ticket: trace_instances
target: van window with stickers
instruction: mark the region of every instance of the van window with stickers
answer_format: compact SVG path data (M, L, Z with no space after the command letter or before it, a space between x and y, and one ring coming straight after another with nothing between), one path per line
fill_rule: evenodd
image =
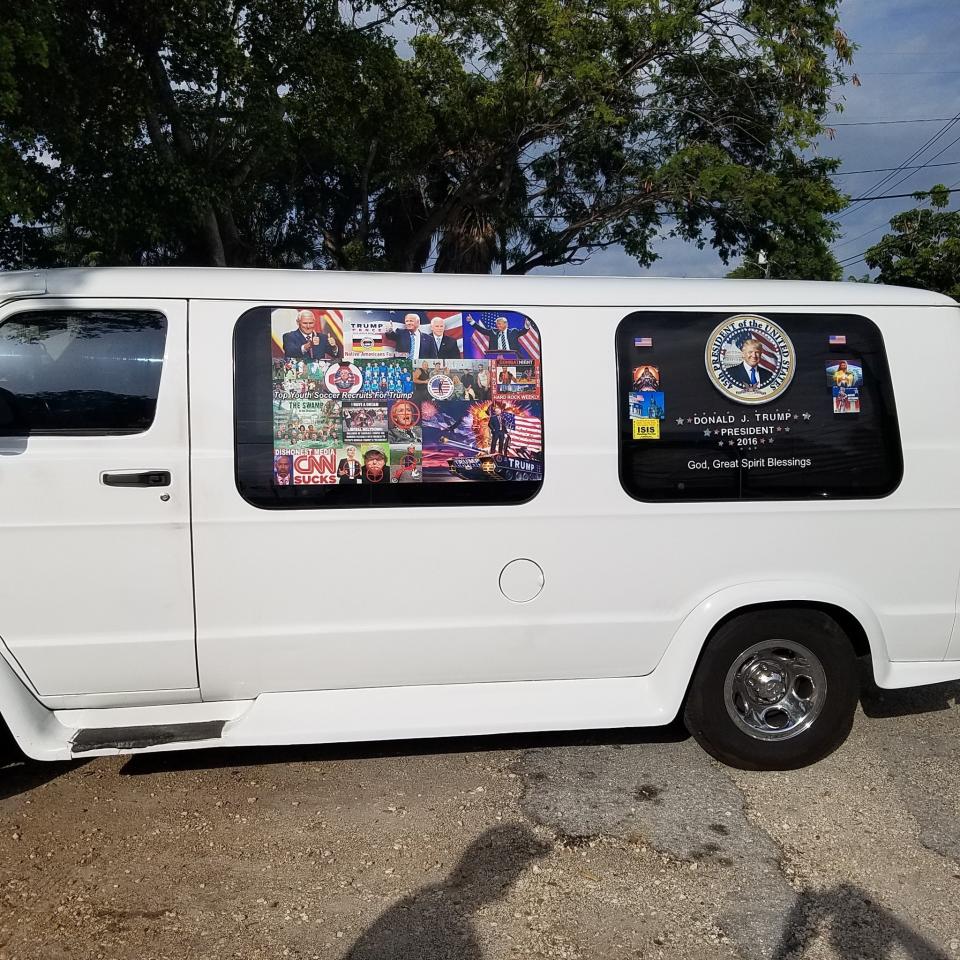
M268 507L439 505L523 502L535 495L543 480L543 421L539 330L531 319L518 311L479 309L442 310L426 307L362 309L301 305L251 309L239 319L235 333L235 382L238 489L253 505Z
M893 393L882 336L873 322L862 316L837 314L672 312L638 311L623 319L617 331L621 483L629 496L648 501L868 498L885 496L897 488L903 473L901 446Z

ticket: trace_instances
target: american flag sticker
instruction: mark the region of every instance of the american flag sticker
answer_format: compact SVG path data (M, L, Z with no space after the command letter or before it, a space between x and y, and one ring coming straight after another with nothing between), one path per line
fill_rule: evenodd
M847 339L845 335L829 335L828 341L831 346L843 346L847 344Z
M647 336L645 337L638 337L634 338L634 346L637 348L650 348L654 345L651 337Z

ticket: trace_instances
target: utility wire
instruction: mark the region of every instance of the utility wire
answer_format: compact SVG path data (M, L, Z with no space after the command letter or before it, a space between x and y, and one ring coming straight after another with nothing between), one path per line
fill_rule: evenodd
M871 193L875 192L885 185L895 177L897 172L912 164L922 156L937 140L948 132L960 119L960 112L955 117L951 119L933 135L929 138L909 156L900 162L897 169L889 173L870 187L866 192ZM838 220L851 211L852 207L838 214ZM928 158L926 163L935 158Z
M917 228L891 237L887 242L882 240L876 246L882 248L898 241L906 237L912 236L916 232ZM868 251L864 250L859 254L844 258L838 261L841 266L848 267L864 259ZM960 185L960 180L957 180L947 188L950 193L960 192L960 190L954 189ZM867 233L871 233L888 225L883 225L858 236L863 236Z
M879 230L888 228L889 223L883 223L859 234L849 239L847 239L835 244L833 248L835 250L843 246L854 242Z
M934 75L959 74L960 70L944 70L940 71L869 71L862 73L858 73L859 76L896 76L919 75Z
M936 141L954 127L960 119L960 113L958 115L946 123L941 129L918 148L911 155L901 162L898 169L887 174L868 189L867 194L873 193L893 180L897 173L909 166L923 154L933 146ZM852 205L837 215L837 219L841 219L855 209ZM900 180L890 186L891 188L904 181ZM937 158L933 157L924 162L928 162Z
M938 118L924 118L884 120L836 122L825 121L825 125L830 127L851 126L886 125L897 124L909 124L935 122L943 122L953 119L950 117L940 117Z
M853 242L856 240L875 232L886 227L888 224L881 224L881 225L868 230L852 238L843 241L834 245L834 249L838 248ZM932 167L946 166L960 164L960 160L941 164L935 164L930 162L918 165L912 168L913 172L917 170ZM960 141L960 136L954 140L933 157L939 156L955 143ZM905 177L901 178L894 186L898 185L914 174L912 172ZM895 171L900 168L889 168ZM957 184L951 184L950 187L954 187ZM860 198L861 201L869 198ZM890 195L891 198L897 195ZM860 171L863 172L872 172L870 171ZM913 194L908 195L913 197Z
M927 193L931 190L917 190L909 193L887 194L872 196L866 196L852 199L850 203L860 203L875 200L898 198L914 197L916 193ZM960 192L960 189L947 189L945 193L955 193Z
M930 158L927 162L932 162L948 150L955 144L960 142L960 136L957 136ZM911 170L893 183L889 185L888 189L892 190L909 180L918 170ZM917 168L918 169L925 169L926 163Z
M898 172L915 161L960 120L960 113L958 113L910 155L902 161L897 168ZM879 189L895 177L895 172L891 172L872 185L867 192L871 193ZM837 221L848 215L854 210L856 206L852 205L839 212L833 219Z
M885 168L877 168L849 171L842 171L831 174L832 177L881 172L896 172L907 169L919 169L952 166L960 164L960 160L937 163L930 163L908 166Z

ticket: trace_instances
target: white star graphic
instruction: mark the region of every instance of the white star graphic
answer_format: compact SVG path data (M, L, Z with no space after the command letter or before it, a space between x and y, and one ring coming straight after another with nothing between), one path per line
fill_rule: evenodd
M705 437L710 437L712 433L713 432L709 429L704 429L703 433Z
M804 412L803 417L804 421L809 421L811 418L811 414L807 412Z
M683 417L678 417L676 421L677 425L683 425L684 421Z
M791 427L789 426L788 426L784 428L784 432L789 432L791 431Z

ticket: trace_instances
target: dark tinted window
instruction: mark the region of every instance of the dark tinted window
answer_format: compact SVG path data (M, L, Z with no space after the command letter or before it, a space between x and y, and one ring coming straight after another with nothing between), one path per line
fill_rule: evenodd
M880 497L893 492L902 477L902 456L893 395L882 337L877 327L865 317L835 314L666 313L653 311L630 314L617 328L621 484L630 495L641 500L737 500Z
M13 409L14 426L9 415L0 430L19 433L121 434L142 432L150 426L154 417L166 337L166 318L154 311L98 310L51 310L18 313L0 323L0 398Z
M302 305L297 307L265 306L248 311L237 322L234 338L234 370L237 485L246 500L260 507L307 509L322 507L473 505L526 502L542 485L544 463L539 331L531 319L516 310L439 310L427 306L365 309Z

